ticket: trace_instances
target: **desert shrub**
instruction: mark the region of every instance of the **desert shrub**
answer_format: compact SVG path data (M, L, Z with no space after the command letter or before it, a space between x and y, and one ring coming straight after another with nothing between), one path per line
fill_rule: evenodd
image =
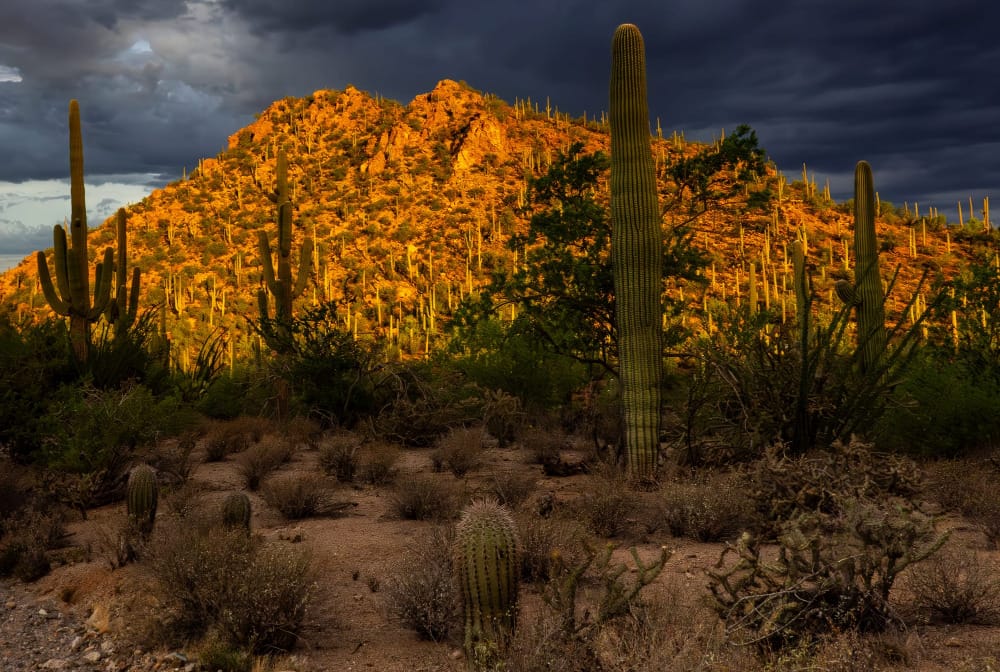
M505 447L514 441L525 420L525 416L518 398L498 389L494 391L486 390L483 411L483 422L487 431L497 440L500 447Z
M567 444L567 436L561 432L539 427L532 427L522 431L520 441L531 457L533 463L545 465L558 463L561 458L561 451Z
M480 427L462 427L452 429L446 434L437 439L435 453L432 457L436 464L446 465L456 477L461 477L471 470L478 468L482 464L483 454L483 433Z
M269 391L264 377L260 372L248 367L239 367L232 371L223 372L210 383L196 406L201 413L210 418L222 420L232 420L242 416L257 416L263 411Z
M241 452L247 449L251 445L260 441L270 428L270 423L262 418L247 416L242 416L230 420L215 422L207 430L205 438L206 461L218 461L224 459L227 455Z
M301 475L288 474L268 479L262 490L263 497L268 504L276 509L287 519L296 520L310 517L334 510L335 506L329 500L327 485L321 477L314 475Z
M461 612L461 599L453 578L452 562L454 537L453 527L436 527L425 536L415 541L388 580L384 591L390 610L421 637L434 641L443 641L460 622Z
M121 496L126 472L134 461L137 449L151 445L163 437L179 434L193 423L193 417L174 400L156 400L148 389L138 386L117 390L101 390L86 386L77 388L64 387L53 396L59 401L53 404L47 417L43 449L37 454L46 468L47 490L58 500L80 510L114 501Z
M681 536L704 542L718 541L731 536L749 526L755 525L753 503L749 495L749 483L741 476L726 474L701 479L691 482L675 482L664 485L659 500L659 512L670 533L675 536Z
M501 504L513 511L519 507L532 493L535 487L535 481L533 476L527 476L517 473L511 469L498 469L490 472L486 486L489 493Z
M636 510L637 504L635 494L631 492L624 480L617 477L594 476L590 478L584 492L576 504L577 510L587 526L594 534L607 538L613 537L626 530L629 516Z
M900 620L889 604L890 591L901 572L935 553L946 540L947 535L935 535L930 520L901 507L867 501L845 499L837 505L841 514L804 513L782 523L777 558L765 557L759 539L746 532L736 544L727 544L715 568L708 571L713 605L726 627L727 636L732 642L776 649L794 645L830 631L879 631Z
M578 563L582 558L579 552L583 547L581 541L586 534L579 525L572 521L551 517L543 517L533 513L520 513L516 518L518 533L521 543L522 579L527 582L543 582L551 579L554 559L557 555L570 565Z
M909 572L907 586L913 597L914 606L928 615L933 622L958 623L996 624L1000 619L1000 578L974 551L954 549L947 547Z
M392 497L393 509L400 518L408 520L447 520L455 517L463 503L464 498L461 488L453 481L443 480L429 476L415 475L396 484Z
M395 465L400 455L399 449L388 443L373 443L365 446L360 460L359 475L362 481L368 484L377 486L389 484L395 479L396 471Z
M373 424L374 431L379 437L412 446L429 446L451 429L475 424L482 418L483 400L482 390L458 372L433 364L410 365L396 370L391 378L391 391L389 400L376 417Z
M907 402L892 405L880 422L877 435L879 444L890 450L924 457L953 458L968 455L1000 439L1000 416L994 412L1000 402L1000 381L969 363L954 360L954 352L950 350L938 357L922 357L916 361L898 389L897 395Z
M63 516L57 512L47 510L31 505L12 514L3 524L5 534L0 541L0 577L12 576L26 582L33 582L46 575L51 568L48 552L57 546L65 533Z
M319 419L327 426L351 427L361 418L374 413L377 408L376 373L381 362L381 354L377 346L354 338L351 332L341 328L335 303L326 303L308 309L293 318L288 324L279 326L274 320L262 320L253 326L267 337L274 351L281 354L270 361L272 372L289 383L294 391L297 402L311 415Z
M327 474L335 476L338 481L346 483L353 481L358 470L359 464L359 451L360 441L358 437L346 434L329 437L321 444L319 457L320 465Z
M309 557L298 548L282 544L267 544L241 530L205 529L189 526L176 528L162 535L154 551L152 567L162 588L162 599L173 608L167 627L180 637L197 637L210 634L224 644L257 653L289 650L295 645L313 591Z
M265 477L269 475L290 458L291 454L291 449L287 441L274 435L269 435L258 443L254 444L239 455L236 461L237 470L243 478L245 487L252 491L256 491Z
M284 435L291 445L296 448L302 447L309 449L314 449L318 448L320 438L322 434L322 427L316 420L300 415L291 418L285 423L282 429Z

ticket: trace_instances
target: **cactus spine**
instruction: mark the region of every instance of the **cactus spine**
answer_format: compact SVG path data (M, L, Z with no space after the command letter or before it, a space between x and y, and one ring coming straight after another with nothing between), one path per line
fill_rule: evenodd
M842 280L836 286L837 295L849 305L855 306L857 317L857 338L862 370L868 372L876 369L886 349L887 339L884 308L885 300L879 267L878 246L875 230L875 196L871 167L867 162L861 161L856 165L855 176L854 216L855 221L854 246L856 261L854 286Z
M300 251L298 278L293 282L291 266L292 208L288 190L286 153L283 149L278 152L276 170L277 187L274 198L277 205L277 270L273 264L271 247L266 231L259 232L258 246L262 263L265 286L258 294L259 313L265 322L269 321L268 292L274 297L276 330L272 332L268 342L272 349L283 350L283 337L287 335L287 329L292 317L292 302L304 292L311 270L313 240L307 236Z
M613 38L610 89L611 169L612 258L625 434L625 460L628 473L634 478L649 479L655 476L659 447L662 364L662 232L651 146L647 100L644 45L639 29L630 23L617 27Z
M230 529L239 527L249 532L250 528L251 512L252 512L250 500L246 494L241 492L233 492L228 495L223 502L222 509L222 520L223 526Z
M456 528L455 565L463 597L465 617L465 648L470 667L491 653L515 627L520 570L519 543L514 522L507 510L496 501L475 501L465 509Z
M144 537L150 534L154 525L158 498L158 488L155 470L150 466L143 464L134 468L129 476L126 495L126 503L128 518L137 528Z
M69 134L71 197L70 239L73 245L68 248L65 229L57 225L54 229L54 256L56 283L53 283L44 252L39 251L36 257L40 283L47 302L56 314L70 317L70 337L73 350L78 361L85 362L88 358L91 325L99 319L109 303L114 250L106 248L103 262L97 264L95 278L95 293L91 302L87 240L88 233L83 176L83 150L78 100L73 99L69 105Z
M127 250L126 213L124 209L119 209L117 213L116 230L117 236L118 258L115 268L115 295L113 300L109 300L105 315L106 319L113 325L115 334L121 334L127 331L134 323L137 315L141 273L139 268L133 268L130 289L127 285Z

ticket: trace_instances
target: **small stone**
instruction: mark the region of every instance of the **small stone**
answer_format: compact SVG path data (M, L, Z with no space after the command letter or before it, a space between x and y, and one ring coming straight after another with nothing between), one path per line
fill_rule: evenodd
M452 660L457 660L461 659L464 655L463 651L459 649L454 649L449 655Z
M962 645L958 638L952 637L944 641L944 645L948 647L961 647Z
M96 651L90 651L86 653L82 656L83 660L89 663L94 664L100 661L102 657L101 653L95 650Z
M5 607L8 609L13 609L16 607L16 603L14 599L10 599L5 603Z
M53 658L46 661L41 665L41 669L52 670L58 670L67 669L70 667L70 663L67 659Z
M70 648L73 652L77 650L82 646L84 639L82 636L76 636L72 641Z
M48 612L43 608L42 608L38 610L37 615L38 615L44 618L44 617L48 617Z
M101 651L106 654L110 654L114 652L115 648L112 642L106 640L101 642L100 647Z

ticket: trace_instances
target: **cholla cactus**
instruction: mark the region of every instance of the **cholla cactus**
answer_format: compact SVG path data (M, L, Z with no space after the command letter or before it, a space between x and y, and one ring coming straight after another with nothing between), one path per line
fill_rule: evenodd
M135 525L143 537L147 537L153 529L157 509L158 493L157 477L154 469L147 465L143 464L134 468L130 474L127 485L126 502L127 511L130 522Z
M464 601L465 623L465 649L471 667L490 654L515 628L520 569L519 541L514 522L507 509L494 500L475 501L465 509L456 528L455 565Z

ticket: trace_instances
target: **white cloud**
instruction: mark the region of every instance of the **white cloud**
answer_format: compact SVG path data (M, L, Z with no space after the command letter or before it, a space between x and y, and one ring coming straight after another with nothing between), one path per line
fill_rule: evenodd
M18 83L22 81L22 77L19 69L15 67L3 65L0 65L0 83L7 82Z
M52 247L52 227L61 223L70 213L68 180L32 180L20 183L0 182L0 254L28 254L38 249ZM137 175L133 176L112 176L116 179L86 185L86 197L88 205L88 225L96 227L119 207L139 201L153 190L148 184L150 176Z

